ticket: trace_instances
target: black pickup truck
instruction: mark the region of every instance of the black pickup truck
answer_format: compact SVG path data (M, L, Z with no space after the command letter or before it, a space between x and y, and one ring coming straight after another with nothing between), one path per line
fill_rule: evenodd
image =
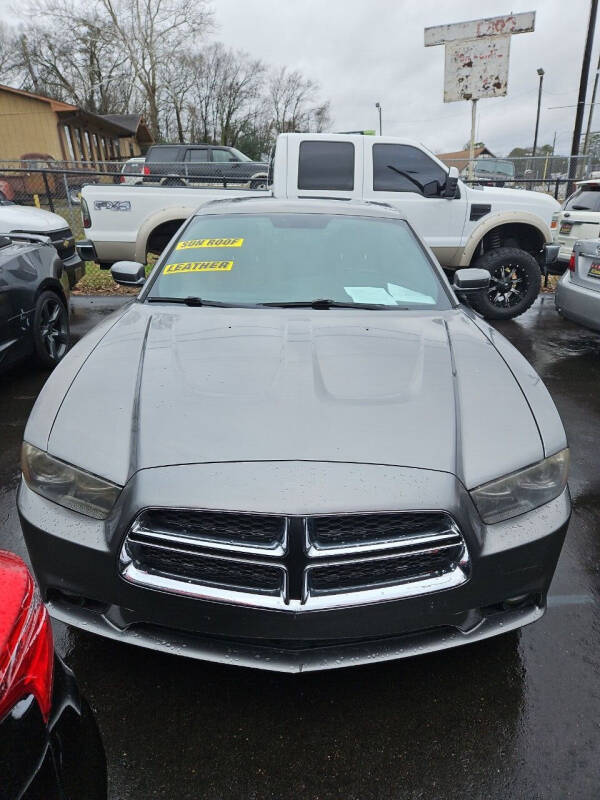
M223 184L249 185L251 189L267 188L268 164L253 161L236 148L201 144L152 145L147 154L143 172L143 182L170 186L214 183Z

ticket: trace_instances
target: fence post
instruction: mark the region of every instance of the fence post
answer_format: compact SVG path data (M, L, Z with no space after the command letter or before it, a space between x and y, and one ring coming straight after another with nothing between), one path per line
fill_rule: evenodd
M556 178L555 186L554 197L557 201L558 199L559 187L559 183L560 179L558 178Z
M54 205L52 196L50 190L46 171L43 171L42 175L44 183L46 196L47 196L49 207L51 212L54 212Z
M70 192L66 173L64 171L63 173L63 180L65 189L65 193L69 210L72 206Z

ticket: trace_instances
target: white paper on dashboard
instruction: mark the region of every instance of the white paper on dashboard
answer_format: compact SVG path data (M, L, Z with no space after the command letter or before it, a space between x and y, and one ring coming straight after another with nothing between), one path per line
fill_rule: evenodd
M430 296L395 284L387 283L387 290L397 303L413 303L435 305L435 300Z
M367 303L391 305L395 305L396 301L384 288L378 287L373 287L363 286L361 287L344 287L345 292L350 296L353 302L360 303Z

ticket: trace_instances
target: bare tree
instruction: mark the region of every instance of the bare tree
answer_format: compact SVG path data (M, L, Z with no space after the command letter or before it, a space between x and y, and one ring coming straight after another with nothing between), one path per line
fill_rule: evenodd
M74 7L70 2L52 3L51 17L27 26L19 40L19 52L23 87L74 103L89 111L101 114L127 110L134 89L134 83L125 54L107 37L105 20L92 8L77 12L78 16L73 20ZM78 35L73 36L74 21Z
M19 53L19 34L0 21L0 83L7 83L13 79L18 77L21 71L21 59Z
M271 73L263 62L244 52L231 50L221 43L204 44L204 35L213 23L207 0L87 0L29 0L29 23L17 33L0 24L0 69L15 85L73 103L98 114L144 112L156 140L199 141L242 147L257 158L269 152L278 132L324 130L330 125L329 103L318 100L318 85L299 71L283 68Z
M322 131L329 123L329 104L313 105L319 87L317 83L305 77L297 70L291 71L283 67L272 75L269 84L269 96L272 109L274 129L276 133L299 131L308 131L312 127Z
M119 44L128 57L130 66L144 94L150 128L155 138L160 137L160 115L161 95L164 88L161 72L167 54L189 51L191 41L207 32L211 24L212 17L205 0L96 0L108 17L107 36Z

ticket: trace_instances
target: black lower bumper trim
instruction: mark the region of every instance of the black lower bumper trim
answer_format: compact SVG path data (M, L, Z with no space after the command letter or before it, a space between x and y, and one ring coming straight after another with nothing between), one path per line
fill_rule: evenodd
M545 613L545 603L505 610L485 616L480 610L473 610L471 625L467 630L445 626L440 628L388 638L339 644L328 642L321 646L300 647L296 646L280 647L199 636L149 625L136 625L123 629L113 624L104 616L60 602L48 602L49 611L53 618L115 640L173 654L214 662L281 672L294 673L333 669L398 659L447 649L485 639L514 630L538 620Z

